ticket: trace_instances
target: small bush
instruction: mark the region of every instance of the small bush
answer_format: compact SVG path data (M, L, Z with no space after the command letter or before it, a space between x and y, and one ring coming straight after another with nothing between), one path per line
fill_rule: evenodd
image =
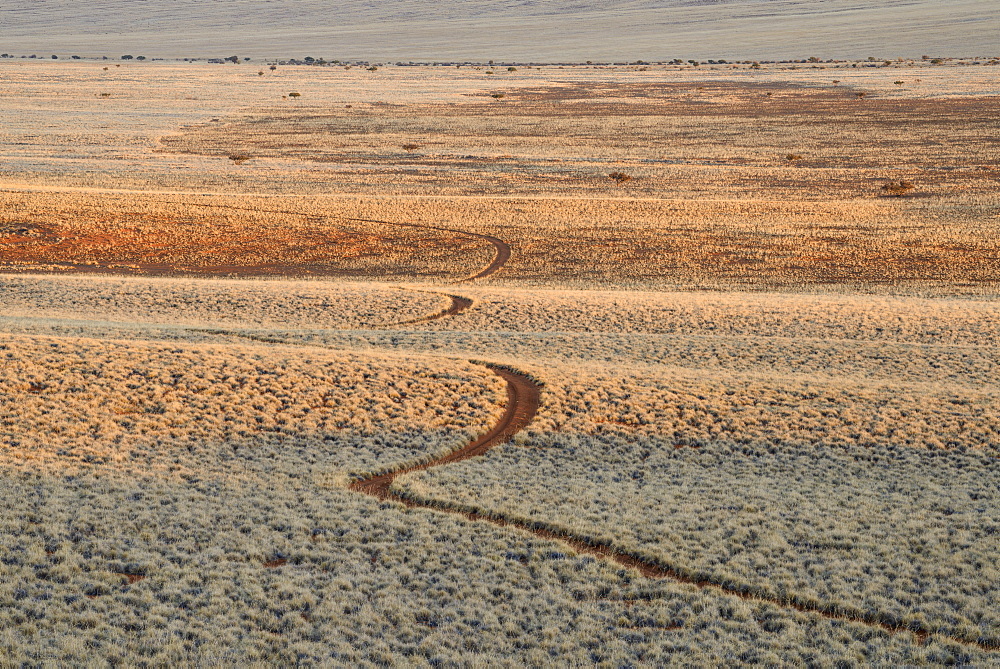
M898 181L891 181L882 186L882 189L888 196L901 197L915 189L915 185L913 183L903 180Z

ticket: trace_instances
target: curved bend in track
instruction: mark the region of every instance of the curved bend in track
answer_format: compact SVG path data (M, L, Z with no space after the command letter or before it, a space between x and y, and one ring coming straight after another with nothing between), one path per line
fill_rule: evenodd
M405 227L409 227L447 232L485 240L494 246L496 252L493 261L484 269L473 275L449 282L450 286L486 277L494 273L505 265L511 256L511 246L501 239L491 235L444 227L422 224L393 222L375 219L351 218L346 218L342 219L357 222L375 223Z
M349 489L384 499L395 499L412 507L419 506L438 508L429 504L422 504L405 499L390 490L393 480L401 475L471 458L484 454L493 447L508 441L531 422L538 410L540 397L540 385L522 372L507 367L486 363L487 367L506 381L508 400L504 414L491 430L460 449L430 462L363 478L351 484Z
M454 316L470 308L473 304L473 300L465 297L434 291L412 291L415 292L421 292L434 295L441 295L449 298L451 302L450 306L436 313L410 320L398 322L380 326L374 326L373 329L387 329L424 323L449 317Z
M474 274L448 282L447 286L469 282L492 275L504 266L510 260L512 249L508 243L495 236L458 229L410 222L396 222L377 219L370 219L355 217L326 217L348 221L432 230L462 235L487 241L495 248L494 258L485 268ZM447 297L452 301L450 306L434 314L406 321L379 326L375 329L384 329L424 323L456 315L470 308L474 304L470 298L434 291L423 290L418 292L441 295ZM309 217L309 215L299 212L287 210L263 210L258 208L229 205L191 203L195 206L210 208L223 208L233 210L281 214Z

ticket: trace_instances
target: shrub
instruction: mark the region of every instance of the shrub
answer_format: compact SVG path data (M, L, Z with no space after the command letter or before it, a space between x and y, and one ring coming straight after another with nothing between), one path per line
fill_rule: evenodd
M915 185L913 183L903 180L891 181L882 186L882 190L889 196L900 197L915 189Z

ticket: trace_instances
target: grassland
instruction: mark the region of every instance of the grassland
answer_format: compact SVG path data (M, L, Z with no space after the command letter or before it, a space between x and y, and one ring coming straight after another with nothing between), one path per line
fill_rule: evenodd
M0 454L4 503L0 518L0 652L13 663L400 665L599 666L997 663L1000 642L996 463L1000 433L997 199L992 80L985 66L729 70L546 68L505 74L504 97L483 71L368 71L286 67L241 81L233 69L156 63L103 70L90 63L5 63L6 107L22 122L4 128L8 160L0 179ZM460 461L440 462L501 424L518 402L505 381L483 362L516 370L541 385L537 414L507 442ZM887 197L880 188L890 178L918 184L906 197ZM385 474L384 493L366 495L360 482ZM52 122L29 124L21 114L31 107ZM615 169L634 176L620 185L607 176ZM109 99L90 93L117 81Z

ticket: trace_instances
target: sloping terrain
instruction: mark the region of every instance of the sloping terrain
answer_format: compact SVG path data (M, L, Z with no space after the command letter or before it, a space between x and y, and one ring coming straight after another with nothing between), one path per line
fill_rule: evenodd
M142 53L150 57L195 57L241 55L257 57L303 57L444 60L506 59L579 62L590 59L748 58L863 57L868 55L914 57L927 52L966 55L986 55L995 51L1000 7L979 1L889 0L638 0L627 2L521 2L510 0L434 3L427 0L376 3L354 0L331 4L317 0L285 0L263 3L250 0L183 0L165 3L100 0L83 4L66 0L50 0L4 8L0 21L4 38L2 48L19 53L110 55Z

